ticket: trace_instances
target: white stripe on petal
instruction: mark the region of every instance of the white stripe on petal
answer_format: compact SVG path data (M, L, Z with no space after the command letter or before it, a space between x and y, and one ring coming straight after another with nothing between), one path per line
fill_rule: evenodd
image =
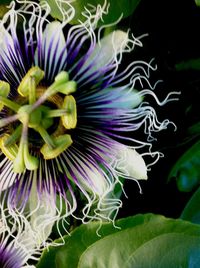
M69 159L66 161L68 161L68 165L72 168L75 175L81 187L91 193L97 194L98 196L102 196L108 189L108 182L105 177L103 173L98 170L93 164L86 160L87 161L83 160L82 159L81 155L79 155L79 159L75 154L73 154L73 158L77 164L77 168L73 166L73 165Z
M7 69L11 71L14 76L16 80L16 81L20 82L20 78L17 74L12 64L14 64L13 59L11 59L11 53L13 54L12 56L14 56L16 61L18 60L18 58L15 51L14 44L13 40L11 36L8 32L4 27L3 25L0 25L0 65L2 69L5 68L5 70L2 71L6 73L6 70ZM6 77L9 78L9 77L10 76ZM6 74L4 75L7 76Z
M66 61L67 54L66 47L66 43L63 32L63 26L59 21L55 21L48 24L47 25L43 33L43 37L41 46L43 52L42 56L42 60L44 63L45 75L46 73L47 78L53 77L60 71L61 71ZM36 64L39 61L38 56L38 50L37 48L35 55L35 60ZM56 73L54 72L57 71Z

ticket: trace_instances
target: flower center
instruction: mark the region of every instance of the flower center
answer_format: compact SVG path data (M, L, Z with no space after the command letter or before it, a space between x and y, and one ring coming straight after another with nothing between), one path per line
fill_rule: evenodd
M75 128L77 123L77 115L76 102L74 98L71 94L76 91L76 81L70 81L68 73L63 71L56 76L53 84L49 87L45 89L39 85L44 76L44 72L38 67L36 66L31 68L22 80L17 90L20 96L21 97L16 99L17 103L8 98L10 91L10 85L6 82L0 80L0 111L5 107L9 112L8 116L0 120L0 128L7 127L5 133L0 138L0 147L5 156L13 162L13 171L20 174L26 170L36 170L39 165L39 158L37 154L39 152L46 160L55 158L68 148L72 143L72 138L67 132L71 129ZM35 155L30 154L30 149L34 149Z

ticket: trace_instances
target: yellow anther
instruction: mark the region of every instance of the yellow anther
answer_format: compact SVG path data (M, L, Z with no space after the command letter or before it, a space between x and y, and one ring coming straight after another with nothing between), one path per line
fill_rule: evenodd
M77 113L76 102L73 96L71 95L64 97L64 100L62 108L66 110L66 114L62 116L61 117L63 126L67 129L72 129L76 127L77 123Z
M0 81L0 96L5 97L7 97L9 95L10 91L10 87L9 83L8 83L4 81Z
M44 144L41 149L40 151L43 155L44 159L48 160L51 159L56 158L58 156L68 148L72 143L73 142L70 135L66 134L58 137L54 137L53 140L55 144L56 147L54 148L50 147L48 144Z
M63 82L61 83L65 82L68 82L69 80L69 75L66 71L62 71L55 77L55 81L58 82Z
M11 135L5 134L0 138L0 148L3 153L9 160L14 161L15 157L16 158L18 151L18 146L16 144L12 144L7 146L5 146L5 144L7 140L10 136Z
M18 88L18 92L21 96L26 97L29 95L29 89L31 84L31 80L34 79L35 87L36 87L43 78L44 76L44 72L37 66L33 66L24 77L21 82Z
M63 84L60 86L58 86L58 92L59 92L66 95L73 93L77 90L77 83L74 81L68 81L67 83Z
M8 83L4 81L0 81L0 96L6 98L7 98L8 94L9 96L10 91L10 87L9 83ZM3 109L4 105L4 104L0 102L0 111Z

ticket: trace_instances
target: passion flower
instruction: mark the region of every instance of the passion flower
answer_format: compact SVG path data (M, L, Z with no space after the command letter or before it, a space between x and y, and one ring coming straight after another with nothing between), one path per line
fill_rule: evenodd
M153 133L166 128L170 121L167 119L162 122L158 120L154 109L144 99L146 95L151 95L158 104L164 104L170 100L168 96L163 102L159 102L149 81L150 72L156 68L151 65L142 61L133 62L124 68L120 67L124 53L129 53L134 49L135 45L142 46L141 41L128 33L117 30L100 39L102 27L95 33L98 23L106 9L106 4L102 7L86 9L84 13L85 21L75 26L69 26L68 22L74 17L74 11L72 7L62 10L62 5L59 6L63 15L63 22L49 21L50 8L46 5L42 7L38 3L23 1L16 1L22 5L18 10L14 1L0 23L0 150L0 190L9 212L13 217L17 217L19 213L27 215L27 206L29 205L29 213L40 211L39 220L44 229L52 221L63 219L70 215L78 216L74 213L78 207L77 197L85 199L85 203L82 207L82 222L94 219L104 219L113 220L115 214L121 205L121 201L115 196L114 191L116 184L121 184L120 177L136 180L147 180L147 166L142 158L146 154L159 159L160 152L151 152L151 142ZM147 138L143 141L134 138L134 133L143 127ZM41 222L42 214L48 213L47 205L49 200L51 205L51 217L46 221ZM46 197L46 204L41 211L41 204Z

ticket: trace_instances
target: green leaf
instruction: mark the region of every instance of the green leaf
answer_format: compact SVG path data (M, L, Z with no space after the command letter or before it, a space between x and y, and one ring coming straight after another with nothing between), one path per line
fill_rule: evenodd
M167 219L161 216L149 215L145 215L143 224L130 228L104 238L90 246L82 255L79 262L78 268L85 268L89 267L102 268L104 267L109 268L119 268L123 267L128 268L136 267L138 268L157 267L162 268L171 267L188 267L187 264L190 260L190 256L197 250L200 252L199 244L200 240L199 234L200 228L192 224L178 220ZM173 253L175 249L176 254Z
M200 6L200 0L195 0L196 5L199 6Z
M134 267L141 268L164 268L171 267L169 268L186 267L199 267L200 263L200 256L199 258L200 251L199 244L200 238L196 236L185 235L185 234L170 233L168 234L164 234L157 237L145 243L137 249L133 253L126 263L125 268L130 268ZM196 262L195 266L191 263Z
M200 187L199 187L188 202L183 211L180 217L181 219L190 221L194 223L200 224Z
M8 4L12 1L10 0L6 1L6 0L5 1L1 1L0 6L0 18L2 18L8 10L9 10L7 6L8 6Z
M114 227L113 224L108 223L104 223L100 226L100 224L95 222L84 225L82 225L74 230L70 235L64 236L64 242L64 246L58 247L51 247L43 252L42 257L38 264L37 263L37 268L44 268L48 267L48 264L51 268L66 267L69 263L71 268L77 268L78 262L81 255L89 246L97 241L110 234L118 232L119 228L124 229L134 225L141 224L144 220L142 215L138 215L136 220L135 218L122 219L116 222L118 228ZM63 243L61 239L55 240L58 243ZM100 228L98 233L99 226Z
M1 0L0 6L3 5L9 5L10 4L12 0Z
M140 1L141 0L109 0L110 5L108 14L103 17L104 21L103 23L106 24L114 22L119 19L119 18L123 13L123 18L127 17L132 14L135 10ZM84 12L86 6L89 10L91 8L90 5L96 6L99 5L103 6L103 5L105 1L103 0L79 0L77 1L71 3L71 4L75 9L75 15L72 21L70 21L70 24L75 24L79 23L78 20L84 21L86 19L85 18L82 14L83 10ZM49 5L51 8L51 15L56 19L62 20L63 18L62 13L61 13L55 0L46 0L46 1ZM69 6L65 3L66 4L62 4L62 6L65 10L69 9ZM41 4L44 0L40 0Z
M194 135L200 135L200 122L198 122L194 124L188 128L188 133L192 135L196 134Z
M200 184L200 168L199 170L200 162L200 141L198 141L181 156L175 164L172 169L168 177L168 181L169 180L174 177L176 178L178 189L181 191L188 192L192 190Z
M190 70L200 70L200 58L196 58L198 59L189 59L191 60L181 62L175 65L175 67L177 71Z
M37 268L47 267L56 268L62 268L66 267L75 268L86 268L90 267L101 268L122 268L131 268L135 267L140 268L144 268L189 267L197 268L200 264L200 226L186 221L180 220L168 219L162 216L150 214L138 215L124 219L119 220L115 223L122 228L120 230L113 227L112 223L103 223L100 231L101 237L97 236L96 232L98 227L98 223L92 223L78 227L71 235L65 237L65 246L53 248L51 246L49 250L44 252Z

